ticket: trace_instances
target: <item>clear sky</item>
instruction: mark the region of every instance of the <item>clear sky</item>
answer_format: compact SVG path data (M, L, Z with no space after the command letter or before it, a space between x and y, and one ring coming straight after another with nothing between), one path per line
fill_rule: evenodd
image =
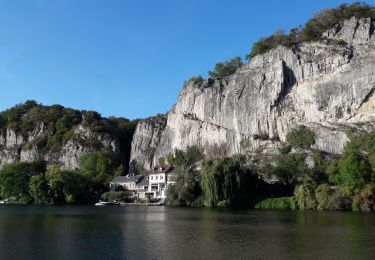
M179 91L184 81L192 76L200 75L205 76L215 63L238 55L244 57L249 51L254 41L279 29L288 29L304 24L306 20L321 9L336 6L345 1L327 0L264 0L260 1L240 0L45 0L0 0L0 111L31 98L47 105L58 104L79 109L95 110L106 116L112 115L130 118L142 118L168 111L177 99ZM375 0L366 3L374 4Z

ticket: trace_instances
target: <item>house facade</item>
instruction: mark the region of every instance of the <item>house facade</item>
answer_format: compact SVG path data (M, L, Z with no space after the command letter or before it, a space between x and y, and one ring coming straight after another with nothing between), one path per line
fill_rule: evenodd
M166 198L168 186L175 184L177 179L177 175L173 173L173 167L170 165L161 165L153 168L152 171L148 172L146 176L140 175L134 175L120 176L116 177L111 181L110 186L111 191L115 191L118 187L122 187L126 190L132 192L135 197L142 199L164 199Z
M137 188L137 197L142 199L146 198L163 199L166 197L168 186L175 184L176 180L176 176L173 172L173 167L170 165L161 165L153 168L147 175L142 182L138 183Z

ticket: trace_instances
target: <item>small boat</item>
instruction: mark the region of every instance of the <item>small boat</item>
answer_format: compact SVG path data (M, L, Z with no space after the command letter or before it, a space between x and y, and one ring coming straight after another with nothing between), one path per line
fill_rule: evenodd
M97 206L111 206L120 205L120 203L116 202L111 202L100 201L94 205Z
M0 200L0 204L7 204L9 201L9 199L3 199L5 200Z

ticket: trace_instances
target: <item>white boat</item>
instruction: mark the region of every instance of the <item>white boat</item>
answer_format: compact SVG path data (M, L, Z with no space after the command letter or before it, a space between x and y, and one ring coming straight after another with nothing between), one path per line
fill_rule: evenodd
M97 206L109 206L120 205L120 203L116 202L111 202L100 201L94 205Z

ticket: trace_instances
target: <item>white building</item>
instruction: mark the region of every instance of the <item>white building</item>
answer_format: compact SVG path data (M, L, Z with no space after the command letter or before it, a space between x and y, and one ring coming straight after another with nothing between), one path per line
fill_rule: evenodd
M160 166L154 167L152 171L148 173L146 177L142 181L137 184L137 198L146 198L163 199L166 197L167 191L169 185L173 185L176 181L176 175L172 172L174 168L170 165L164 165Z

